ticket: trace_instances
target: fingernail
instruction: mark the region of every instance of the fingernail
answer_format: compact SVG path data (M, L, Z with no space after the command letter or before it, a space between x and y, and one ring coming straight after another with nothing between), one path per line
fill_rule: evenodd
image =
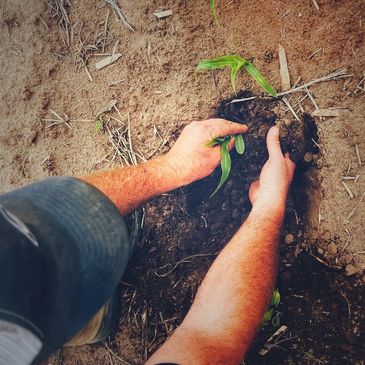
M273 134L275 137L279 135L279 128L276 126L274 126L273 129Z

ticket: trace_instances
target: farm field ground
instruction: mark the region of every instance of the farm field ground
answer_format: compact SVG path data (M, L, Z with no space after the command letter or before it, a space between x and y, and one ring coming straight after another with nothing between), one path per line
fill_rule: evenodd
M278 322L263 325L245 360L244 364L365 364L365 131L364 127L365 75L365 2L361 0L273 1L220 0L216 3L221 26L214 24L207 0L119 0L118 4L134 31L127 30L104 0L31 0L0 0L0 104L1 108L0 149L0 192L6 192L26 184L55 175L79 175L120 165L123 160L114 147L119 143L118 132L129 126L133 147L139 162L167 151L187 123L217 115L248 123L252 130L247 137L247 155L234 158L231 178L215 197L208 199L219 178L219 171L200 183L169 193L146 204L143 236L121 284L121 319L116 337L105 343L61 349L48 363L69 365L84 364L141 364L167 337L182 320L205 273L219 251L246 217L249 210L247 191L250 182L255 179L265 158L264 134L275 121L290 128L285 143L297 150L298 172L289 198L280 251L280 261L277 285L281 294ZM256 95L255 99L227 106L226 99L235 98L227 69L195 75L194 70L200 60L230 54L238 54L251 60L277 90L281 90L278 48L280 44L285 48L292 85L302 85L345 68L347 77L315 84L285 97L298 117L299 123L282 99L263 98L259 85L245 72L239 74L237 84L241 97ZM97 71L96 64L108 55L119 53L120 59ZM286 326L285 334L271 342L266 341L282 326ZM153 13L171 9L173 15L160 19ZM56 10L56 4L65 4L65 13ZM313 116L316 109L328 116ZM264 347L269 350L264 356L260 352Z

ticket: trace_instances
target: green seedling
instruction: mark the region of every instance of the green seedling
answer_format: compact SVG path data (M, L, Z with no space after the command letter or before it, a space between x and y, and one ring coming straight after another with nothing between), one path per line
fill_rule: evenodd
M231 167L231 159L228 145L233 138L235 142L235 148L238 154L243 155L245 148L244 140L242 135L238 135L234 136L230 135L224 137L218 137L211 140L208 144L209 147L220 145L221 147L221 161L220 163L222 172L219 184L215 190L210 197L214 196L217 192L220 189L227 179L230 173Z
M104 129L104 121L102 116L100 116L100 117L96 122L95 126L96 132L97 132L101 133Z
M217 14L215 2L215 0L210 0L210 9L213 17L217 25L219 25L219 20Z
M270 307L265 313L262 322L266 323L271 321L272 325L276 327L280 325L280 313L277 309L277 308L280 303L281 297L279 292L278 289L275 289L271 300Z
M208 70L223 68L227 67L231 69L231 82L234 92L236 91L236 80L238 72L243 68L253 77L264 90L272 96L275 97L277 96L277 92L266 80L263 76L254 66L251 62L237 55L228 55L212 59L203 60L197 65L196 70L197 72L201 71Z

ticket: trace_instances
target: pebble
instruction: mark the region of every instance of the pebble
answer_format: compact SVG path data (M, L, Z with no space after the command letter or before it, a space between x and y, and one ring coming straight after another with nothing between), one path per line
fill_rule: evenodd
M332 255L336 255L338 251L337 246L334 242L330 242L332 243L328 244L327 249L328 254Z
M305 152L304 158L305 162L310 163L312 160L313 162L313 154L309 152L307 152L306 154Z
M346 275L349 276L350 276L354 275L357 271L355 267L351 264L348 264L346 267L345 272L346 270Z
M293 243L295 240L295 236L292 234L290 233L286 235L285 240L286 243L289 244Z

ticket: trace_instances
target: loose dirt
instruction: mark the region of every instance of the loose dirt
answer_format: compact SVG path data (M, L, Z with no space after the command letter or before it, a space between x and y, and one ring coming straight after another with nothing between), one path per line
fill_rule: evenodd
M129 113L131 119L133 144L146 158L168 150L186 123L218 114L253 127L246 138L247 151L243 157L233 155L232 177L215 197L207 199L219 181L219 170L206 180L154 200L147 205L144 236L123 279L121 323L116 338L107 344L112 353L102 344L62 350L53 360L61 364L100 364L121 362L116 355L131 364L139 364L156 349L180 322L190 305L199 284L215 256L245 218L250 208L246 191L266 158L264 139L268 126L278 120L282 126L283 146L291 152L299 166L289 199L280 252L280 265L277 285L282 297L279 307L281 325L289 328L265 356L258 355L265 342L279 328L268 322L260 332L246 359L246 364L364 364L364 316L363 312L365 249L364 223L365 183L364 177L365 145L363 122L365 51L364 1L318 1L318 12L312 2L262 1L251 2L233 1L217 2L222 27L214 26L207 1L120 0L119 4L136 32L128 32L110 11L106 44L98 43L108 11L104 1L73 1L67 9L73 34L69 46L62 36L58 23L46 1L29 2L4 0L0 3L1 45L0 65L2 125L0 132L0 184L3 192L52 175L81 175L96 169L104 169L118 164L106 132L96 131L95 119L101 109L115 99L122 116L115 112L103 114L106 125L115 123L114 117L126 122ZM218 106L233 95L227 70L194 76L194 67L201 59L234 53L250 58L272 84L281 89L277 51L279 42L286 48L292 85L301 75L301 84L344 67L352 74L352 78L315 85L309 89L319 108L342 108L340 117L312 119L308 116L315 108L309 98L294 107L302 122L297 123L283 105L268 100ZM123 55L118 61L97 72L94 65L104 57L95 54L112 52L114 48ZM238 79L238 90L250 90L257 96L262 90L243 72ZM68 122L49 127L53 109ZM173 9L172 17L158 20L152 12ZM82 56L94 80L90 81L79 56L81 43L85 46ZM288 99L293 106L305 94L297 94Z

